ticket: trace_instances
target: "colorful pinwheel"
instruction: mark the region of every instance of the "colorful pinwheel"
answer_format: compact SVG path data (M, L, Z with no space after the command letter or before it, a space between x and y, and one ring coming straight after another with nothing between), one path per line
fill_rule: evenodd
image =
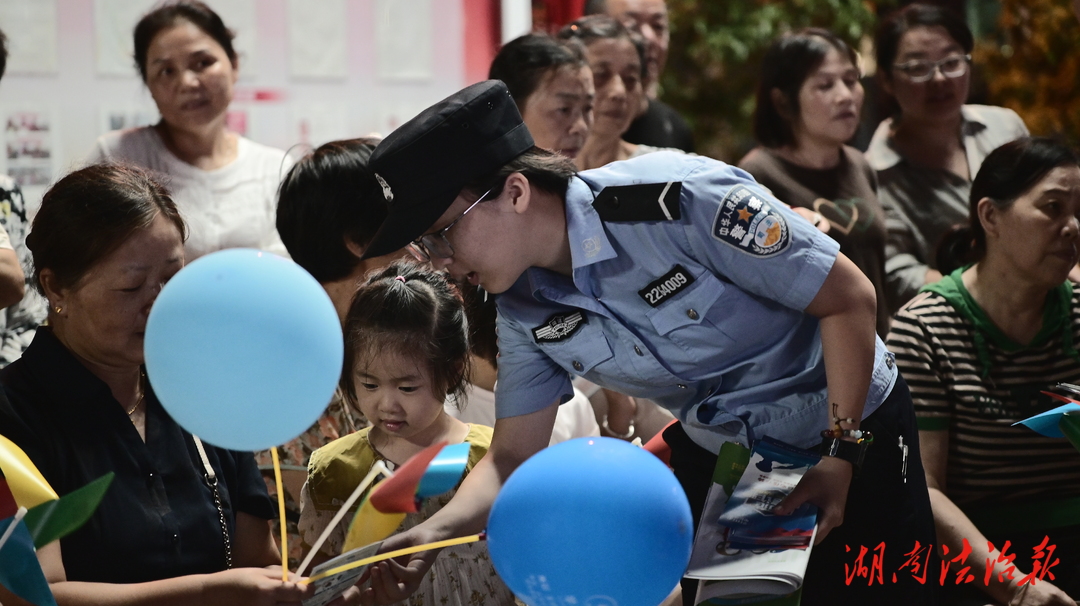
M0 584L16 595L37 606L55 606L55 601L38 563L35 550L76 530L84 524L97 508L113 478L110 473L60 498L22 449L5 437L0 436L0 470L5 478L0 485L0 514L6 517L0 521Z
M353 492L312 547L296 574L302 576L314 554L356 501L380 475L388 477L366 495L352 521L343 548L343 552L385 539L397 529L406 515L418 511L423 499L440 495L454 488L461 479L466 467L470 446L468 442L452 445L443 442L426 448L413 456L394 472L390 472L380 460Z

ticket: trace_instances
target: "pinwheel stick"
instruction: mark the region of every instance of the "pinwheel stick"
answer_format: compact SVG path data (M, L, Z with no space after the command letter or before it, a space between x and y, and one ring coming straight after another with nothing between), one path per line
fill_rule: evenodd
M338 511L311 548L297 571L297 576L302 576L316 554L330 534L338 525L357 500L380 475L385 476L393 475L382 460L375 462L367 476L360 483Z
M1 550L13 533L16 527L27 513L27 507L19 507L16 514L14 516L12 521L8 526L2 536L0 536L0 548Z
M457 545L475 542L483 539L485 535L478 534L409 547L373 556L330 569L301 581L300 584L309 584L330 576L336 575L349 570L381 561L415 553Z
M279 511L281 550L282 556L282 582L288 582L288 552L285 501L280 463L277 447L273 447L271 450L272 459L274 467L277 496Z

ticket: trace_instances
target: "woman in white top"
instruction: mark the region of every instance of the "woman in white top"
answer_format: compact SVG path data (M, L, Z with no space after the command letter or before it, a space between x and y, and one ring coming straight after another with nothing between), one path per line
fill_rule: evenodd
M199 1L185 1L162 6L145 15L135 28L134 39L136 65L162 116L157 125L109 133L99 138L89 162L122 161L143 166L163 175L178 207L189 225L190 236L184 247L187 260L224 248L249 247L287 254L275 228L275 198L281 174L290 167L285 152L256 143L226 129L226 114L238 75L238 58L232 44L232 35L215 12Z

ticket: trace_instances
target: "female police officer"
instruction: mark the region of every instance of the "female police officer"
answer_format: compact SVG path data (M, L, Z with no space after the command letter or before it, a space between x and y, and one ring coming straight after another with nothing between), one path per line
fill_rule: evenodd
M498 419L490 452L473 470L452 502L426 523L392 540L394 547L480 531L499 487L517 465L546 445L558 404L571 397L570 372L631 396L650 398L671 410L682 421L664 435L673 448L672 463L699 517L718 449L725 440L746 443L765 434L807 449L823 442L821 433L839 419L844 430L871 430L878 439L866 452L847 438L824 440L829 452L779 508L785 514L806 500L820 507L819 532L804 587L803 604L874 600L899 604L932 603L930 589L903 572L886 587L844 576L860 549L886 543L883 569L897 571L917 540L924 547L935 542L909 393L875 331L875 295L870 283L829 238L770 197L746 173L707 158L659 153L577 174L567 161L536 148L502 82L488 81L468 87L428 109L387 137L372 155L371 164L388 205L388 215L365 254L375 257L410 244L458 279L500 295ZM369 599L392 601L409 592L433 554L375 568ZM852 466L865 455L859 474Z

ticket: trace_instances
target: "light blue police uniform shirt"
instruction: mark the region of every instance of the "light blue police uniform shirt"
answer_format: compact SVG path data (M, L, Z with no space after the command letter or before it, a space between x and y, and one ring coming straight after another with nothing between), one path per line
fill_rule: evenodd
M807 449L820 442L820 431L828 426L826 383L818 319L802 312L820 289L838 254L838 244L774 199L743 170L707 158L660 152L582 172L571 181L566 194L567 229L572 256L573 278L535 267L528 269L512 287L497 298L500 360L496 404L497 418L527 414L572 397L570 373L626 395L651 399L672 411L696 443L716 453L724 441L748 442L747 425L755 438L767 435ZM606 186L671 183L660 195L674 205L671 187L678 189L678 219L624 222L602 221L592 203ZM874 368L863 416L871 414L890 392L897 373L892 356L876 336ZM660 211L673 215L658 198Z

